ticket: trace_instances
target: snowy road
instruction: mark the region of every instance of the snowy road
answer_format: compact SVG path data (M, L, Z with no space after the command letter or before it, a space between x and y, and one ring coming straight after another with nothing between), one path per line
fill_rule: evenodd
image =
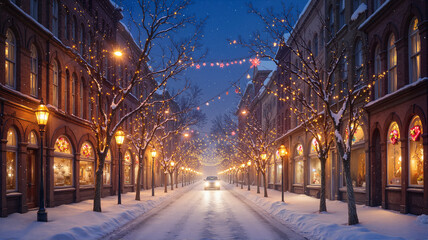
M254 209L242 201L229 191L223 188L219 191L204 191L202 183L197 186L170 204L161 209L132 228L126 231L126 235L120 234L117 236L121 239L165 239L169 240L174 239L303 239L301 237L280 223L274 222L258 209Z

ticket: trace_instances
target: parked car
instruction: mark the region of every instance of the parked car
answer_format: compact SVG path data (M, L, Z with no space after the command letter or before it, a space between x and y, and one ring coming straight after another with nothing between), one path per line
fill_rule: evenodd
M209 176L205 179L204 190L210 189L213 189L220 190L220 182L217 176Z

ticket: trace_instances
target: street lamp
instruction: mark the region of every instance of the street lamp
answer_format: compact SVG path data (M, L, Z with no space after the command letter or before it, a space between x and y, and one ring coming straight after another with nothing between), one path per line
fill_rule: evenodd
M121 51L117 50L118 51L114 51L114 55L117 57L121 57L123 54Z
M182 187L184 187L184 167L181 167L182 181Z
M154 161L157 153L155 148L153 147L151 151L152 159L152 196L154 196Z
M49 113L48 109L44 103L42 98L40 104L37 108L35 112L35 113L39 127L40 136L41 140L40 147L41 156L40 161L40 178L39 199L39 209L37 213L37 221L42 222L46 222L48 221L47 214L46 209L45 211L44 187L44 182L43 175L44 177L43 164L43 135L45 131L45 127L47 123L49 117Z
M241 176L242 174L241 180L242 178L241 183L241 189L243 189L244 177L245 163L242 163L241 166L242 172Z
M174 164L175 165L174 161L172 161L170 162L171 170L170 176L171 182L171 190L173 190L173 178L174 170L173 172L174 168Z
M115 137L116 143L118 146L119 155L118 166L118 204L121 204L121 164L121 145L123 144L125 137L125 133L120 129L116 132Z
M278 150L279 154L281 158L282 172L281 190L282 198L282 202L284 202L284 169L285 167L284 162L284 158L287 154L287 153L286 149L284 145L281 145Z
M247 173L247 177L248 187L248 191L250 191L250 171L251 161L250 159L247 163L247 168L248 166Z

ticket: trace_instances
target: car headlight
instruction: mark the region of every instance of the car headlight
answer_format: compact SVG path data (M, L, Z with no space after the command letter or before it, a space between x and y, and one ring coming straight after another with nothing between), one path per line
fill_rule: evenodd
M207 182L205 182L205 187L208 187L209 185L209 183Z
M220 182L215 182L215 186L218 187L220 186Z

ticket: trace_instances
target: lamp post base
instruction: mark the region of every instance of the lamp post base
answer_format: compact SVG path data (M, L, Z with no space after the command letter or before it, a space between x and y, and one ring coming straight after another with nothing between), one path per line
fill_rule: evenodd
M39 210L37 213L37 221L40 222L48 222L47 212L44 210Z

